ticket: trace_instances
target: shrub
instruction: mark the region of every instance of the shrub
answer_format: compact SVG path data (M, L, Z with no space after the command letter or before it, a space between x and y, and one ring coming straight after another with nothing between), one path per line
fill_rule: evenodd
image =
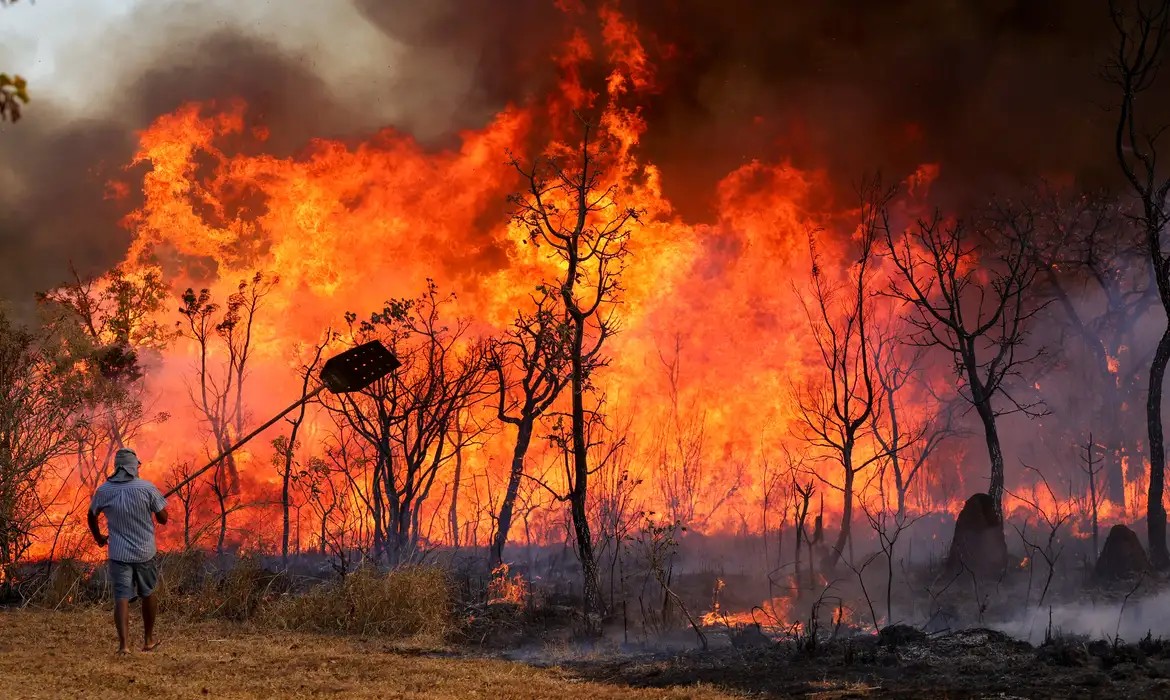
M265 611L268 621L285 629L321 632L334 632L398 638L412 637L439 640L451 632L453 624L453 595L451 583L446 573L437 567L416 566L399 568L383 574L372 568L362 568L339 582L319 585L302 594L282 596Z

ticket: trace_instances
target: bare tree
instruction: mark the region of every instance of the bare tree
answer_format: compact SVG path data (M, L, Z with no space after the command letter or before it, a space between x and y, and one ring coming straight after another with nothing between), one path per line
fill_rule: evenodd
M1047 567L1045 583L1038 601L1037 608L1043 605L1053 578L1057 561L1064 548L1058 537L1060 531L1071 515L1071 510L1055 493L1042 473L1035 468L1025 465L1026 469L1035 473L1039 484L1033 484L1030 495L1016 494L1011 495L1029 506L1039 516L1038 521L1043 523L1049 530L1043 546L1027 538L1027 520L1022 527L1013 526L1030 554L1030 572L1034 569L1035 557L1039 556L1044 559ZM1038 487L1041 483L1044 488L1043 496ZM1051 503L1051 508L1044 507L1045 502Z
M517 432L507 486L501 503L491 550L492 567L503 561L503 552L511 530L515 506L525 468L525 459L532 441L537 421L550 409L570 380L569 339L560 298L560 290L547 285L539 285L532 299L535 308L532 312L519 311L510 330L492 346L491 365L497 376L499 399L497 410L499 420L516 427Z
M1104 193L1068 194L1044 185L1036 193L1040 230L1034 250L1041 271L1042 291L1051 296L1080 347L1086 352L1093 375L1087 378L1097 387L1094 424L1105 426L1103 445L1104 493L1115 504L1125 504L1125 478L1122 455L1127 436L1124 406L1128 397L1137 393L1140 374L1150 357L1132 352L1139 322L1158 300L1140 230L1119 198ZM1079 298L1092 294L1093 304L1076 303Z
M53 461L69 453L75 446L74 417L85 401L86 384L84 373L78 371L70 357L60 353L60 340L48 330L33 332L13 325L6 312L0 308L0 593L13 584L16 567L32 543L33 530L51 504L40 491Z
M178 486L174 494L182 505L183 542L185 551L190 551L196 542L192 538L192 520L197 502L199 482L194 480L187 481L196 469L190 462L184 461L175 466L168 478L166 484L168 491Z
M1098 446L1094 441L1091 431L1088 440L1081 448L1082 469L1086 474L1089 488L1086 508L1092 530L1093 560L1095 566L1100 553L1099 544L1099 512L1104 499L1100 491L1099 474L1104 467L1098 455Z
M1041 350L1027 351L1028 321L1045 306L1044 302L1034 303L1028 294L1039 272L1032 249L1035 219L1026 212L1008 211L979 228L971 222L946 222L937 212L931 220L921 220L899 241L888 227L885 232L889 256L897 272L888 292L914 309L907 319L914 329L910 342L924 347L936 345L953 355L961 395L973 406L982 423L990 461L989 493L998 516L1003 518L1004 462L996 420L1007 413L1022 412L1030 416L1041 415L1041 403L1018 400L1013 397L1008 381L1019 376L1020 368L1040 355ZM997 396L1010 407L997 407Z
M526 169L515 157L511 162L524 181L525 191L511 197L514 221L528 231L530 242L549 247L549 256L563 268L563 276L557 281L565 316L571 387L571 437L563 446L572 452L569 499L584 580L584 612L590 632L599 632L603 605L587 510L589 463L587 393L593 388L593 374L607 363L601 352L605 342L618 328L614 313L620 291L620 278L627 252L630 224L638 220L640 211L619 205L619 185L606 181L606 133L580 117L583 129L579 148L553 147Z
M367 443L349 424L343 413L331 411L332 427L324 437L325 455L321 460L311 459L304 475L298 474L298 486L307 492L319 522L318 544L322 555L332 553L337 560L335 566L341 576L349 572L351 555L356 553L363 557L378 558L374 553L375 531L382 522L372 523L372 514L383 510L375 502L374 478L380 475L372 468L375 462Z
M906 519L906 497L915 479L940 445L949 438L957 434L954 402L944 402L932 394L922 377L923 347L906 348L899 343L897 333L892 329L875 332L876 340L871 344L875 374L880 386L884 412L874 411L872 433L880 448L882 470L879 476L884 502L885 476L887 468L893 477L897 503L895 517L899 523ZM916 416L912 406L919 408Z
M894 573L894 564L897 544L901 534L916 522L917 518L906 518L904 513L891 514L886 510L884 500L877 509L869 509L862 502L862 508L869 523L877 537L880 553L886 559L886 627L894 624L892 608ZM875 615L875 627L878 622ZM871 602L871 615L873 610ZM864 581L862 585L864 592Z
M841 529L830 557L830 566L838 561L850 539L856 476L881 458L880 450L858 452L859 443L872 439L873 413L880 408L880 391L872 361L872 302L870 289L873 248L878 236L888 227L886 207L895 190L884 188L876 178L861 187L861 248L857 262L850 270L847 282L837 285L826 279L811 232L812 276L811 300L798 293L825 371L825 375L794 388L800 438L819 452L818 457L835 461L843 470L843 484L834 484L815 473L828 485L844 493Z
M291 488L296 471L295 466L295 452L299 447L298 434L306 416L307 402L301 404L295 417L285 419L290 424L290 435L286 437L281 435L272 442L275 448L273 460L282 479L281 499L282 513L282 537L281 544L282 566L287 568L289 551L290 530ZM302 370L302 399L308 396L312 379L316 369L321 361L323 352L332 339L332 330L327 330L321 343L315 346L312 359Z
M1110 12L1118 37L1114 55L1106 64L1104 77L1118 89L1118 106L1114 145L1118 162L1138 205L1137 221L1141 229L1159 297L1166 315L1170 317L1170 257L1164 240L1170 217L1170 175L1158 160L1158 146L1167 125L1142 123L1149 116L1137 113L1138 98L1158 85L1159 71L1170 32L1170 0L1135 0L1127 10L1118 2L1110 1ZM1163 320L1164 328L1151 363L1147 396L1147 425L1150 467L1147 500L1147 522L1151 561L1159 571L1170 566L1170 551L1167 547L1167 517L1163 502L1165 464L1166 460L1162 416L1162 402L1165 374L1170 361L1170 325Z
M657 484L673 522L701 532L726 503L742 487L744 479L744 464L738 461L714 465L706 448L706 415L698 410L694 402L685 408L680 405L681 339L676 333L672 357L666 357L659 348L659 357L667 376L669 397L666 415L658 427L654 451L658 469Z
M263 301L278 280L257 272L250 281L240 281L236 292L229 296L222 317L216 321L220 306L211 300L211 292L204 288L198 295L190 288L183 293L180 313L186 320L185 334L196 342L199 355L194 386L188 386L189 398L214 438L214 454L225 452L238 437L243 435L246 418L244 407L244 390L253 344L253 330L256 317ZM229 455L217 464L208 483L219 504L220 522L217 552L223 555L227 531L228 500L240 490L234 455ZM215 349L217 345L222 349L223 360L219 362Z
M324 405L339 416L363 442L371 473L368 489L363 495L373 522L374 556L392 566L416 560L423 535L422 512L441 469L479 433L464 432L456 436L456 418L489 396L487 350L483 344L467 342L468 323L464 320L447 327L439 314L452 297L441 298L434 283L428 280L427 291L415 300L389 300L381 311L358 324L355 314L347 314L354 345L379 337L401 361L401 368L361 391L324 401Z
M792 519L796 521L797 539L796 559L794 563L796 567L797 590L804 587L800 580L800 544L806 544L808 548L808 586L813 587L814 565L812 558L812 545L818 542L813 537L809 537L805 524L808 520L808 507L815 492L815 486L813 480L801 483L793 473L792 480L792 500L796 505L796 514Z
M589 494L589 513L596 545L596 556L608 576L610 604L616 603L616 587L622 577L618 569L621 562L622 544L635 529L635 516L644 511L638 495L639 488L643 484L642 471L636 459L636 450L630 438L632 420L623 421L601 441L591 448L591 462L595 480Z
M783 531L791 510L795 504L791 493L785 487L794 474L793 462L789 460L782 462L764 455L761 460L759 472L760 476L758 499L760 505L762 537L765 569L773 572L783 564ZM775 560L772 559L773 552L771 538L775 534ZM777 512L778 517L774 517L772 513Z

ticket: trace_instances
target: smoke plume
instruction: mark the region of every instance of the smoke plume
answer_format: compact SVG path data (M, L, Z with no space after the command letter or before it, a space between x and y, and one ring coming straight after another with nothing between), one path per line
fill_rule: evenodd
M959 202L1018 181L1048 175L1103 181L1114 176L1102 86L1095 76L1112 34L1104 3L1097 0L961 3L902 0L887 3L660 0L624 0L618 6L647 33L661 90L645 105L647 157L663 166L666 193L689 219L707 215L714 184L730 170L750 160L790 159L800 168L825 168L845 188L867 169L902 171L924 161L943 163L941 187ZM11 271L0 280L0 296L19 302L64 278L72 261L86 275L118 262L130 236L116 221L136 200L107 201L105 185L134 154L135 132L185 101L242 98L272 135L264 147L275 155L295 153L315 137L357 140L384 126L399 128L433 147L449 144L461 129L480 127L504 105L538 96L556 81L549 55L575 24L594 16L553 0L408 2L404 0L353 0L352 4L299 1L248 7L233 3L146 4L124 18L116 30L73 45L60 65L86 71L89 101L83 106L40 98L28 109L27 118L1 135L0 253Z

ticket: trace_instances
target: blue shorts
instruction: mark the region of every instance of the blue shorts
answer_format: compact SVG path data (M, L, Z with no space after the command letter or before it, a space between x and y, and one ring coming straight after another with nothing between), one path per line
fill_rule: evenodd
M145 562L137 563L128 563L109 560L108 565L110 579L113 586L115 600L128 600L132 603L140 597L148 597L154 592L158 582L158 570L154 558Z

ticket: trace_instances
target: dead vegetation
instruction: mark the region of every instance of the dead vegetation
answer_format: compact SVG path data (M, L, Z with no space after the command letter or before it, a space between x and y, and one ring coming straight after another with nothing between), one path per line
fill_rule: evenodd
M254 558L244 557L222 570L212 566L198 553L162 557L159 596L161 614L191 622L214 620L247 623L268 629L371 636L386 639L414 639L443 644L457 631L453 585L447 572L436 567L404 567L384 573L365 567L339 580L324 581L268 571ZM110 591L102 570L76 561L57 562L50 571L39 576L39 585L30 588L29 607L50 611L80 610L111 605Z

